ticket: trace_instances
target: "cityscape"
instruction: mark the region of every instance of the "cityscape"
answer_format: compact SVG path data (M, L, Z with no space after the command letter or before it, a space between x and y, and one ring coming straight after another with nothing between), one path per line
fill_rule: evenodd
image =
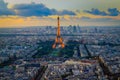
M120 28L118 27L89 27L71 26L72 25L65 27L61 27L62 36L65 41L65 46L62 50L62 48L53 49L52 46L54 42L54 39L56 35L56 27L49 26L45 27L28 28L6 29L1 29L0 38L0 56L0 79L3 80L65 80L98 80L118 80L116 79L120 77L120 53L119 55L120 49Z
M13 2L16 0L0 0L0 5L4 6L0 10L0 21L1 19L0 26L0 80L120 80L120 21L119 17L120 15L120 9L117 7L118 9L114 8L108 9L109 14L106 12L102 12L96 9L92 11L84 11L87 13L92 14L92 16L87 14L87 15L80 17L72 11L62 10L58 12L59 8L57 6L58 10L54 9L48 8L42 3L37 4L37 0L34 2L31 0L30 3L27 0L19 2ZM35 9L35 4L39 9L35 12L31 12L31 9ZM85 25L81 25L85 22L80 23L80 21L89 21ZM117 6L117 0L113 3L110 4L116 4L113 7ZM26 9L32 13L27 14L27 10L23 11ZM38 24L38 17L41 22L42 23ZM46 1L42 1L47 4L50 1ZM24 18L24 23L22 22L22 18ZM73 0L72 0L69 3L75 2ZM52 11L52 13L48 13L48 11ZM95 18L87 18L91 16ZM3 23L8 20L10 22ZM104 4L108 2L105 0ZM28 8L31 4L30 10ZM100 4L97 1L96 4ZM12 2L14 5L10 5ZM43 11L39 11L40 8ZM47 10L44 12L45 8ZM14 20L10 20L10 18L13 19ZM67 19L64 17L67 16ZM16 20L19 19L19 22ZM76 13L80 11L74 12ZM95 2L94 0L91 1ZM93 21L95 24L94 26ZM110 0L113 1L115 0Z

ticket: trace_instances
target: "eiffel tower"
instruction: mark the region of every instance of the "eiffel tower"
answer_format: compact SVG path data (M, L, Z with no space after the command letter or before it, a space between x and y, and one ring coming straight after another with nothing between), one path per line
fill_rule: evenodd
M60 34L60 21L59 17L57 18L58 22L57 33L54 44L53 44L52 48L55 48L59 46L62 48L66 47L65 46L63 42L63 40Z

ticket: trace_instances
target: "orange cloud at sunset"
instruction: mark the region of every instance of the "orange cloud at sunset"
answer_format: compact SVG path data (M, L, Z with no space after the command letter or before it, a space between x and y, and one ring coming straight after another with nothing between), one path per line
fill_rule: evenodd
M45 17L47 16L42 17L38 17L34 16L30 17L14 16L4 16L0 17L0 27L4 28L11 27L20 27L35 26L56 26L56 18L58 15L53 16L55 15L51 16ZM116 20L120 20L120 16L115 17L109 16L102 16L87 14L79 13L81 14L79 14L75 16L71 16L67 15L61 16L60 17L61 26L76 25L80 24L78 25L83 26L91 26L95 25L96 26L100 25L103 26L101 25L107 26L112 25L116 25L116 23L112 22L96 21L98 18L98 20L101 19L107 19L110 21L113 20L113 21ZM111 20L109 20L110 17ZM83 18L86 17L85 19ZM119 25L118 23L117 25ZM94 22L95 21L97 22Z

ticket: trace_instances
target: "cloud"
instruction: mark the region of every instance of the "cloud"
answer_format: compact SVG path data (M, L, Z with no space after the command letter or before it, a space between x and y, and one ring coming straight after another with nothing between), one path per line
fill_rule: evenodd
M64 15L68 15L66 14L72 15L76 15L74 12L66 10L61 11L59 13L59 11L55 14Z
M96 15L100 15L105 16L107 15L107 13L103 11L101 11L97 9L92 8L91 11L86 10L85 12Z
M0 15L13 15L15 13L13 11L7 8L7 3L6 3L2 0L0 0Z
M97 9L92 8L91 11L87 10L83 11L94 15L109 16L118 16L120 13L117 9L118 8L110 8L108 9L108 13L104 11L99 11L101 10Z
M50 9L43 4L32 3L28 4L16 4L12 6L14 7L8 8L7 6L8 4L3 1L5 0L0 0L0 15L10 15L25 16L42 16L57 15L76 15L75 12L67 10L58 11L55 9Z
M118 8L109 8L108 11L110 16L118 16L120 13L117 9Z
M32 3L30 4L18 4L14 5L13 10L15 10L17 15L24 16L47 16L52 14L51 10L43 5L44 4L38 4Z
M51 9L47 8L44 4L40 4L33 3L29 4L17 4L13 6L13 10L16 11L16 14L22 16L42 16L55 15L75 15L75 13L71 11L66 10L60 11L55 10L57 9Z

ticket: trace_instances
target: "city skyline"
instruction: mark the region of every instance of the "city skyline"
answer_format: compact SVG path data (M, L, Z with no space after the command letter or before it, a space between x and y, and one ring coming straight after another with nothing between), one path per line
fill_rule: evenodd
M18 28L16 27L20 27L39 26L56 26L56 20L57 16L60 16L61 20L61 26L75 25L86 26L119 26L120 24L120 9L119 5L120 1L118 0L97 0L99 1L93 0L90 1L84 0L85 1L81 0L77 1L71 0L67 1L69 0L63 1L65 0L51 0L53 1L47 0L26 0L22 1L14 0L0 0L0 6L3 6L1 7L0 8L0 28L13 27Z
M120 5L119 7L120 0L0 0L0 80L119 80L120 78Z

